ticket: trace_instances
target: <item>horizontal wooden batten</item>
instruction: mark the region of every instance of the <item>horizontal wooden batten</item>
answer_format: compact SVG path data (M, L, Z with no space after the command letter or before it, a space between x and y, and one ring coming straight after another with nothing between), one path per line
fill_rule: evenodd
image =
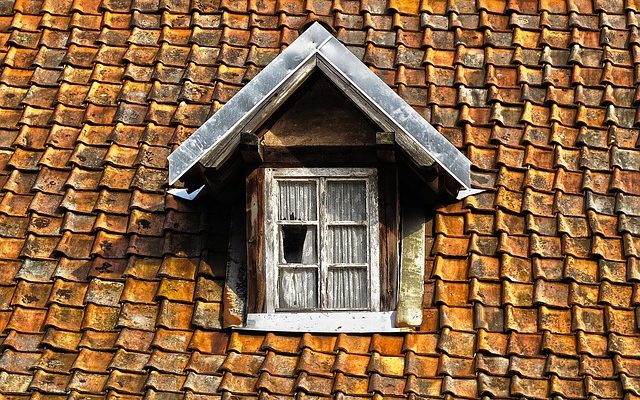
M324 146L315 148L311 147L277 146L264 146L263 151L264 166L297 167L335 167L358 166L366 167L375 165L378 159L375 146Z

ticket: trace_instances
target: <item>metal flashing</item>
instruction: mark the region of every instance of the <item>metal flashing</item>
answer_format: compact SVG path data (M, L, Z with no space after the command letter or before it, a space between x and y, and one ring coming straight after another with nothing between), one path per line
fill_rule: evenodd
M172 195L178 197L182 199L192 201L190 200L195 200L202 190L204 189L205 185L203 185L198 188L197 189L190 192L186 189L178 188L169 189L167 192Z
M462 200L466 198L467 197L479 194L484 192L487 190L481 189L475 189L473 188L469 189L465 189L459 190L456 200Z
M250 132L260 127L305 80L310 74L319 69L352 101L370 118L387 131L395 132L397 143L421 166L430 166L435 162L461 185L461 190L470 190L470 161L453 145L359 60L327 30L318 23L314 23L208 120L173 152L169 156L169 183L173 184L198 162L209 167L218 167L229 157L238 145L241 132Z

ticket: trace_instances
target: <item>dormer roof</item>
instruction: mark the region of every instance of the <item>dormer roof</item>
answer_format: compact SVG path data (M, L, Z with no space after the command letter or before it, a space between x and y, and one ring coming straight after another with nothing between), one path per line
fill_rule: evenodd
M435 163L459 185L459 197L472 192L470 181L470 161L440 133L320 24L314 23L186 140L169 156L169 180L172 185L195 165L199 163L206 167L218 168L226 161L239 144L241 132L252 132L259 128L312 73L320 71L366 115L383 130L394 133L396 142L419 167L430 167Z

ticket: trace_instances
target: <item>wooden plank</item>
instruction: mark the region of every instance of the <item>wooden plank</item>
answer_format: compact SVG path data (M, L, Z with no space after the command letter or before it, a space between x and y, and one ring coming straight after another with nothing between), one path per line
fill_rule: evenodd
M264 234L264 169L258 168L248 174L246 180L246 200L247 264L247 307L249 312L265 312L265 295L266 291L265 287L264 252L263 242Z
M311 75L303 84L263 126L258 135L262 137L265 146L294 146L312 147L317 149L327 146L343 145L348 146L357 146L374 145L374 134L378 128L339 90L320 72Z
M379 209L381 225L380 240L380 256L381 298L382 310L395 310L397 301L398 265L399 196L398 175L395 152L395 134L391 132L376 132L376 144L378 163L380 192L379 193Z
M395 163L395 134L392 132L376 132L376 140L377 156L380 161L387 163Z
M279 271L277 266L278 260L276 252L277 246L275 242L278 236L276 224L273 223L277 217L277 213L275 207L277 203L276 191L274 186L273 173L272 169L268 168L264 169L263 202L263 225L264 229L262 241L263 245L265 282L265 312L270 313L274 313L278 303L277 299L278 293L277 289L278 273Z
M411 331L406 328L398 328L394 325L396 313L392 311L382 312L341 311L339 312L286 313L254 314L247 314L247 324L240 330L257 330L271 332L290 332L341 333L361 333L404 332Z
M397 327L418 326L422 323L422 306L424 290L425 248L425 210L418 205L402 203L402 237L401 242L402 250L396 323Z
M381 300L382 310L393 310L396 306L398 274L399 201L398 197L398 176L395 164L391 164L383 163L379 169L379 185L380 189L379 193L380 235L380 274Z
M318 167L322 168L341 167L369 167L377 162L376 146L328 146L324 147L320 150L315 147L302 147L268 146L264 145L263 150L264 166L281 167Z
M253 133L249 132L242 132L240 138L240 142L239 147L241 155L243 159L246 164L253 164L255 165L263 163L263 150L260 138Z
M229 243L227 255L226 272L226 277L223 292L223 328L243 326L246 307L246 254L246 238L245 231L246 227L245 216L241 206L236 205L231 212L232 216L229 231Z

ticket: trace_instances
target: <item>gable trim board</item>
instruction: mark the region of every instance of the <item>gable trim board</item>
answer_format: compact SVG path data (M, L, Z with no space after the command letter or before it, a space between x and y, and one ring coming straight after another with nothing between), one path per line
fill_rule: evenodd
M241 132L251 132L260 127L315 70L320 70L365 114L386 131L394 132L398 145L404 149L420 167L427 167L436 163L461 186L458 199L478 192L470 184L470 161L453 145L359 60L329 32L317 22L312 25L210 118L200 128L169 155L169 183L173 184L195 165L200 162L207 167L217 168L223 164L238 146Z

